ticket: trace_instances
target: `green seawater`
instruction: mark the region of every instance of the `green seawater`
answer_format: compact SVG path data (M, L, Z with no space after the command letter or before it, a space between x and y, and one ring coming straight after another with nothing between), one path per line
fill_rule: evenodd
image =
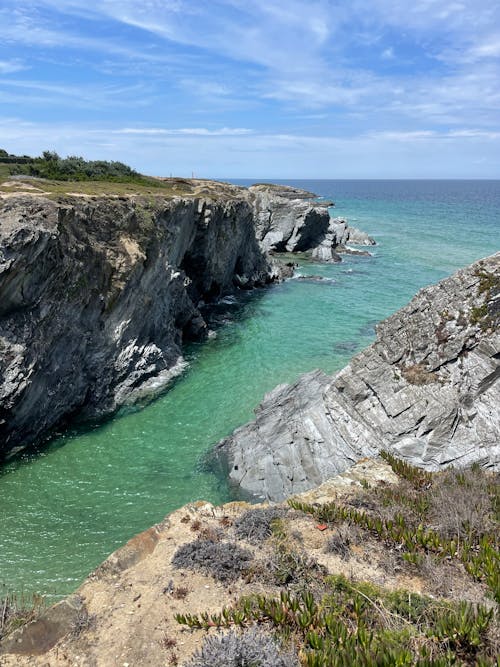
M406 303L420 287L438 280L474 260L500 249L500 181L300 181L289 182L336 201L335 215L343 216L378 239L371 258L346 256L342 264L322 265L302 261L296 278L274 287L243 294L239 299L225 299L215 311L215 337L186 349L187 369L168 391L147 406L124 412L105 422L66 432L54 438L41 453L26 455L4 466L0 474L0 581L9 591L40 592L50 600L73 590L108 554L138 532L161 520L168 512L190 501L204 499L217 503L230 498L224 482L202 468L203 456L218 440L252 417L252 411L266 392L283 382L292 382L302 373L319 367L330 373L342 367L352 355L373 341L375 323Z

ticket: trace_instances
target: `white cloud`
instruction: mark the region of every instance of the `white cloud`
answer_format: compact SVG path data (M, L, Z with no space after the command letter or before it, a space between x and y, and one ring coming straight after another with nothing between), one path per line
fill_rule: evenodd
M89 62L99 73L98 83L60 83L70 68L59 68L61 80L7 80L17 61L8 57L0 63L2 101L27 109L53 106L113 110L116 119L107 132L97 129L85 145L106 147L106 137L133 157L145 145L151 156L154 142L180 150L176 157L182 162L181 146L195 151L201 146L219 164L220 156L212 152L217 145L225 155L259 155L267 169L266 151L299 156L300 151L323 155L319 143L344 151L348 145L359 156L363 147L369 154L376 146L401 152L415 148L423 157L432 144L449 147L464 141L472 149L498 139L500 92L498 62L500 55L500 4L489 0L357 0L334 3L329 0L252 0L211 0L207 3L182 0L102 0L98 4L82 0L4 0L0 13L3 40L10 46L20 43L41 54L41 62L62 47L69 60ZM282 130L271 133L246 128L254 122ZM347 140L329 135L332 127L342 127ZM147 108L147 115L123 113L123 109ZM308 119L318 133L323 126L326 137L314 138ZM116 81L135 82L121 87ZM88 30L94 20L96 32Z
M18 72L22 70L26 69L26 65L24 65L20 60L15 59L11 60L0 60L0 74L6 74Z
M131 131L140 128L116 128L93 125L25 123L14 118L0 119L0 145L13 152L39 154L48 147L62 154L81 154L90 159L119 159L146 173L161 175L174 174L188 176L194 171L197 176L215 177L298 178L356 178L408 178L417 177L456 178L500 176L500 132L491 133L475 128L462 128L458 130L439 132L426 128L405 131L390 130L345 136L333 133L324 136L250 131L242 134L218 134L204 128L184 128L180 131L164 133L164 128L146 128L150 133Z
M239 136L251 134L252 130L245 128L231 128L223 127L223 128L212 130L205 128L183 128L177 129L155 128L125 128L112 131L115 134L121 134L158 136L162 135L167 136L185 135L204 137Z

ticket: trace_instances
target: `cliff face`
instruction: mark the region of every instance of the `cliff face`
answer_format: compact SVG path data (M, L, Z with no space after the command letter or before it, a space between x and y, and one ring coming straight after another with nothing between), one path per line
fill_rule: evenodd
M255 420L237 430L215 448L215 456L238 493L277 500L312 487L342 471L361 457L373 455L382 448L392 450L412 463L431 469L451 463L468 465L476 461L485 466L499 467L500 461L500 331L500 252L420 292L408 305L377 326L377 341L352 359L351 363L333 378L317 371L304 375L293 386L281 385L269 394L257 409Z
M102 416L139 393L166 382L180 365L182 340L202 335L206 326L198 308L199 301L232 291L236 287L250 288L273 280L273 270L258 246L255 236L252 207L244 197L195 198L87 197L66 196L58 202L42 196L16 195L0 200L0 454L33 441L74 411L90 417Z
M292 252L312 251L312 258L321 261L342 261L338 253L346 251L346 245L349 241L356 245L375 245L374 240L365 233L348 225L344 219L330 217L329 208L333 206L333 202L315 200L316 196L312 193L292 187L263 184L257 184L249 187L249 196L255 212L256 234L263 251Z
M184 340L202 336L207 328L198 306L236 288L249 289L291 274L291 269L268 257L267 250L310 251L323 261L337 259L336 251L351 237L354 243L366 243L367 236L328 216L328 203L313 203L314 194L286 186L256 185L248 189L212 181L162 179L170 194L116 195L50 194L54 184L36 181L40 187L16 181L4 183L13 193L0 192L0 455L39 439L52 427L74 414L90 418L105 416L142 393L157 390L182 368L181 344Z

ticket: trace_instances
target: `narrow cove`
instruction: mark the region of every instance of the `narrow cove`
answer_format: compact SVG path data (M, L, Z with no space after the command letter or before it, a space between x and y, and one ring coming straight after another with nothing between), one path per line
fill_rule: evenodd
M187 349L188 369L169 391L145 408L125 411L105 423L59 436L39 455L28 455L5 466L1 475L0 580L9 590L42 593L50 598L72 591L85 575L126 539L161 519L172 509L202 497L215 503L229 499L224 483L203 470L200 463L204 453L233 428L248 420L263 394L282 382L291 382L303 372L319 367L328 372L341 368L355 352L372 341L374 323L404 304L420 286L433 282L462 265L498 249L498 184L491 202L470 186L459 198L448 190L426 193L427 200L411 200L406 192L399 197L382 197L380 184L373 199L364 195L360 184L358 199L349 191L339 198L342 183L322 182L305 185L322 195L337 199L337 215L345 215L356 225L373 235L379 243L372 258L346 257L341 265L302 264L296 278L276 287L242 294L242 302L222 305L216 337ZM438 216L435 209L445 196L449 198ZM469 226L474 217L474 237Z

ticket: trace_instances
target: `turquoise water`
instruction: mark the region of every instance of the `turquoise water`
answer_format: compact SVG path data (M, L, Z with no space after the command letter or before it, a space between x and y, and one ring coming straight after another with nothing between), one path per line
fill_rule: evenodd
M279 383L293 381L303 372L319 367L330 372L342 367L351 355L374 340L373 324L401 306L421 287L435 281L478 258L500 249L500 182L428 181L289 181L336 201L336 213L373 235L379 243L372 258L347 257L339 266L302 263L298 275L323 276L323 281L293 279L281 285L243 295L242 301L219 306L215 338L187 350L188 369L169 391L148 406L115 417L105 423L57 436L43 452L8 463L0 473L0 580L9 590L42 593L50 598L72 591L92 568L126 540L186 502L202 498L218 503L229 498L224 483L203 470L201 459L216 441L252 417L252 410L265 393Z

